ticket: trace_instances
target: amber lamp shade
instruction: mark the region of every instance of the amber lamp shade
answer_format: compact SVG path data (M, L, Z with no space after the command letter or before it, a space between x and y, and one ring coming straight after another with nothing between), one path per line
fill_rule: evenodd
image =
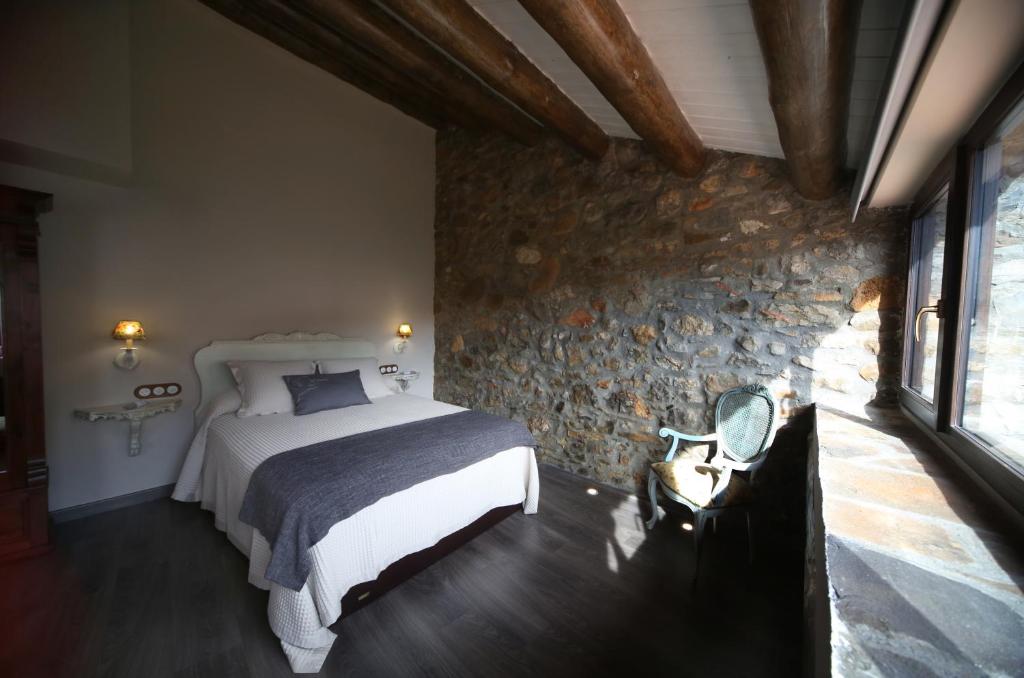
M145 332L141 322L134 320L122 320L117 323L112 333L113 338L119 340L141 340L145 339Z
M112 337L117 340L122 340L126 343L119 351L114 361L115 365L123 369L130 370L135 368L139 362L136 350L133 344L135 340L145 340L145 332L141 322L134 320L123 320L118 322L112 333Z
M401 323L398 327L396 335L401 339L394 345L394 351L397 353L403 353L408 345L408 339L413 335L413 329L411 323Z

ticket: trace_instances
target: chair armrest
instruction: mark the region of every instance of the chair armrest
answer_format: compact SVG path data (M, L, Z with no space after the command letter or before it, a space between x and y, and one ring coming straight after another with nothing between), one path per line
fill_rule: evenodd
M729 468L728 469L739 471L746 471L751 465L744 462L738 462L727 458L723 455L721 455L715 459L716 466L723 469Z
M715 462L718 466L738 471L746 471L753 472L765 462L766 455L762 454L752 462L741 462L729 459L722 455L716 457Z
M670 448L664 459L665 462L671 461L674 457L681 440L692 442L713 442L717 440L717 434L710 434L702 436L695 436L681 433L672 429L662 427L659 431L659 436L665 438L672 437L672 442Z
M717 438L717 434L714 433L701 436L697 436L681 433L672 429L666 428L661 428L659 431L659 436L664 438L671 437L678 439L694 442L714 442Z

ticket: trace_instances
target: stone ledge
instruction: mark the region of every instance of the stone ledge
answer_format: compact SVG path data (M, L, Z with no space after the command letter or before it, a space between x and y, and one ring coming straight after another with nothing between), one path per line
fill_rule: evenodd
M806 603L819 614L811 629L815 675L849 676L932 675L1018 675L1024 665L1024 557L1019 550L1020 536L1005 519L959 485L946 465L938 461L930 442L897 409L869 408L854 414L818 405L809 461L809 526Z

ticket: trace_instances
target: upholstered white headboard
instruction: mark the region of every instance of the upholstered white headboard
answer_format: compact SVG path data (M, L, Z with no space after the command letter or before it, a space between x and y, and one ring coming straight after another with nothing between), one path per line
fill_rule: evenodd
M284 360L352 358L377 357L374 345L365 340L342 338L330 333L312 333L294 332L287 334L264 334L249 340L217 340L196 352L194 359L194 366L199 379L200 399L196 412L197 417L201 416L209 402L218 395L236 387L234 380L225 363L231 360Z

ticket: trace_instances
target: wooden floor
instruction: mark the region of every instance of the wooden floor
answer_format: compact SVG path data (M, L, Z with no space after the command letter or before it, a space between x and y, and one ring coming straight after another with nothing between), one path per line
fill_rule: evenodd
M690 591L693 556L690 534L682 529L683 513L662 521L654 532L645 533L637 499L558 470L543 466L540 514L516 514L336 626L339 636L321 675L362 677L369 676L795 676L800 670L801 557L792 540L761 530L756 568L747 568L743 517L709 534L697 592ZM168 498L60 525L56 529L57 548L52 555L0 567L0 677L292 676L266 618L267 594L246 584L247 560L213 527L210 513Z

